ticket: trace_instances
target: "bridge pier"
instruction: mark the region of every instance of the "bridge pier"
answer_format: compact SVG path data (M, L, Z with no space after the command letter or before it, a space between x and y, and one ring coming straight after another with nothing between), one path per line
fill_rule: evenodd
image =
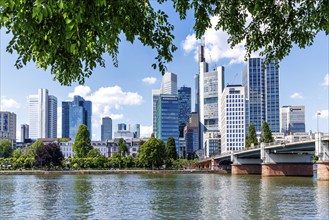
M260 159L250 158L251 159L243 158L239 158L239 157L232 154L231 156L231 160L233 163L231 169L231 174L236 175L258 174L261 174L262 171L261 166L261 161Z
M313 176L313 163L312 161L314 157L314 152L306 153L279 153L274 150L265 150L265 146L264 143L261 147L261 158L263 162L262 165L262 176Z
M322 180L329 181L329 143L328 139L327 141L322 140L323 134L318 132L318 133L315 134L315 154L318 158L317 165L317 178L318 180Z

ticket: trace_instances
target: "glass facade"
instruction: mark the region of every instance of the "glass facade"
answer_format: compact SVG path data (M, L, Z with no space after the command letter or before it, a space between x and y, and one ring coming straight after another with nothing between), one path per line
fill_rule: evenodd
M181 87L178 91L179 110L179 116L178 121L179 119L179 137L184 137L184 128L188 121L191 111L191 88L189 87Z
M64 101L63 103L62 101L62 138L68 138L70 137L69 128L69 111L71 102Z
M101 141L111 140L112 138L112 119L109 117L104 117L103 119L102 117L101 133Z
M160 94L157 104L157 117L156 115L157 122L156 137L162 140L166 143L168 137L172 137L175 139L176 147L177 152L179 152L179 128L178 124L179 108L178 99L177 95L166 95L162 94L161 96Z

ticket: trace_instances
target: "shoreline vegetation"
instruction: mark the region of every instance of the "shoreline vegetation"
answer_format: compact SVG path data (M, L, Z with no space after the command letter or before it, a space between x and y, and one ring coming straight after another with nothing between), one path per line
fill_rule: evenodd
M119 169L117 170L63 170L59 171L57 170L53 171L41 170L21 170L23 171L17 170L0 170L0 176L3 175L94 175L98 174L102 175L107 174L212 174L216 173L219 174L223 174L227 173L219 170L202 170L196 169L174 170L129 170Z

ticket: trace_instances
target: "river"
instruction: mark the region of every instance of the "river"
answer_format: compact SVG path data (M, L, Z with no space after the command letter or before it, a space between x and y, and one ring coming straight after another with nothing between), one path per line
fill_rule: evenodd
M329 219L329 181L318 181L314 178L288 177L235 176L230 175L208 174L150 175L142 174L128 175L25 175L0 176L0 219L272 219Z

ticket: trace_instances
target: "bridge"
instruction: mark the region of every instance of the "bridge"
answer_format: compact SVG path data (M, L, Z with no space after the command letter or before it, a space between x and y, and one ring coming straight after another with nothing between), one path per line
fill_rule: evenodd
M234 175L247 174L260 174L263 176L313 176L313 165L316 157L317 171L317 176L318 180L329 180L329 134L316 133L314 138L312 139L296 142L284 142L277 144L268 144L262 143L258 146L240 151L230 152L226 152L201 161L197 164L199 167L208 168L214 170L221 170L224 172L230 172Z

